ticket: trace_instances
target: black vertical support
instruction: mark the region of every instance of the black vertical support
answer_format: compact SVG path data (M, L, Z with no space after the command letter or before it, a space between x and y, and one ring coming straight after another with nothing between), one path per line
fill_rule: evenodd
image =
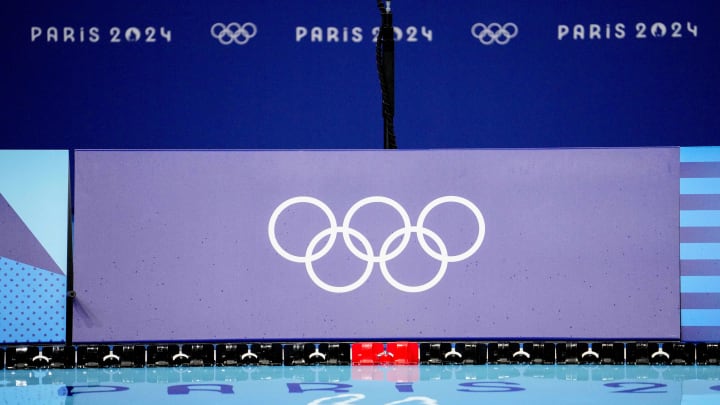
M378 0L377 2L378 8L381 14L381 24L376 46L376 54L378 73L381 88L384 144L384 149L396 149L397 147L394 131L394 112L395 108L394 93L394 30L390 5L390 1Z
M394 81L395 76L394 61L395 57L394 46L394 31L391 11L387 8L382 14L382 24L381 28L382 38L382 59L383 65L381 74L383 75L384 83L383 108L384 128L384 149L396 149L397 147L394 131L394 119L395 103L394 92L395 88Z
M72 334L73 324L73 305L75 296L74 285L73 252L73 217L74 213L73 206L73 195L72 191L73 183L73 175L74 165L73 150L69 150L68 171L68 209L67 232L67 268L66 277L67 281L66 304L66 327L65 346L73 346L73 338Z

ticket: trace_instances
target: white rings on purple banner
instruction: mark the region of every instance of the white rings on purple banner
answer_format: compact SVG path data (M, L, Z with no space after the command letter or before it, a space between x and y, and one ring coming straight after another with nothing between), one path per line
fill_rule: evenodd
M375 263L378 263L382 274L388 283L398 290L410 293L414 293L426 291L435 286L444 276L449 263L465 260L477 251L483 242L485 234L485 220L480 210L470 201L460 196L445 196L437 198L426 205L418 216L416 225L412 225L407 210L394 200L383 196L371 196L358 201L349 209L340 225L331 209L319 199L307 196L297 196L284 201L273 212L268 223L268 234L271 245L279 255L289 261L304 264L309 277L317 286L326 291L334 293L344 293L352 291L363 285L371 275ZM304 255L295 255L284 249L277 240L276 227L279 216L290 206L303 203L316 206L328 217L329 227L316 234L309 242ZM475 240L467 250L458 254L450 255L445 243L437 233L425 227L425 222L428 215L435 207L447 203L457 203L469 209L477 221L478 231ZM359 259L366 262L365 270L359 278L350 284L338 286L329 284L320 278L315 271L313 263L326 255L334 246L338 234L342 234L343 240L351 253ZM416 234L422 250L431 257L440 262L440 267L434 277L429 281L420 285L410 285L404 284L393 277L388 267L388 262L400 255L408 245L412 234ZM376 203L388 205L398 212L404 225L390 234L384 241L377 255L367 237L351 226L352 218L360 208ZM434 250L427 242L426 237L432 239L439 251ZM402 238L394 249L389 249L398 238ZM317 250L318 245L322 239L327 239L324 245ZM362 248L358 248L352 238L358 239Z

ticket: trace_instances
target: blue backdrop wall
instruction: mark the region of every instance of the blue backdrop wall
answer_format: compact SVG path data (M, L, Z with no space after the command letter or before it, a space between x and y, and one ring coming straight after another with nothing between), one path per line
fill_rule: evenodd
M2 148L382 148L382 124L373 32L381 21L375 1L333 0L248 2L224 0L202 2L152 1L12 1L3 7L1 44L4 51L0 80ZM720 49L720 3L713 1L590 0L586 1L421 1L399 0L392 3L397 36L396 63L396 132L400 148L450 148L705 145L717 144L720 127L720 71L716 62Z

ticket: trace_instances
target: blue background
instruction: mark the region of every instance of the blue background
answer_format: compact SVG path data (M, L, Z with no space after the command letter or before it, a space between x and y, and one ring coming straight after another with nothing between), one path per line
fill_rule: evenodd
M151 1L80 1L62 2L13 0L3 7L1 44L4 52L0 75L2 148L32 148L382 148L380 95L371 30L381 22L375 1L336 0L241 2L228 0L203 2ZM393 1L394 24L404 30L425 27L432 31L432 42L418 32L417 42L398 41L396 51L396 132L400 148L568 147L593 146L716 145L720 128L720 71L716 62L720 49L720 3L713 1L456 1ZM48 43L42 38L31 42L31 27L99 27L100 43ZM625 24L625 39L557 40L558 24ZM296 42L295 27L361 27L363 38L360 43ZM476 22L515 22L520 33L506 45L483 45L469 33ZM172 41L110 44L110 27L164 27L171 31ZM254 22L259 33L245 45L222 45L209 34L213 23ZM669 25L676 21L683 25L683 38L653 38L649 28L654 21ZM648 24L648 39L634 39L636 22ZM687 23L698 26L697 37L685 30Z

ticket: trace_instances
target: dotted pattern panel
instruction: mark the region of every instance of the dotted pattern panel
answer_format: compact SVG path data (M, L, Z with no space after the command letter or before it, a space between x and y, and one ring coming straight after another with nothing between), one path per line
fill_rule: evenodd
M66 276L57 274L6 258L0 256L0 343L64 342L66 333Z

